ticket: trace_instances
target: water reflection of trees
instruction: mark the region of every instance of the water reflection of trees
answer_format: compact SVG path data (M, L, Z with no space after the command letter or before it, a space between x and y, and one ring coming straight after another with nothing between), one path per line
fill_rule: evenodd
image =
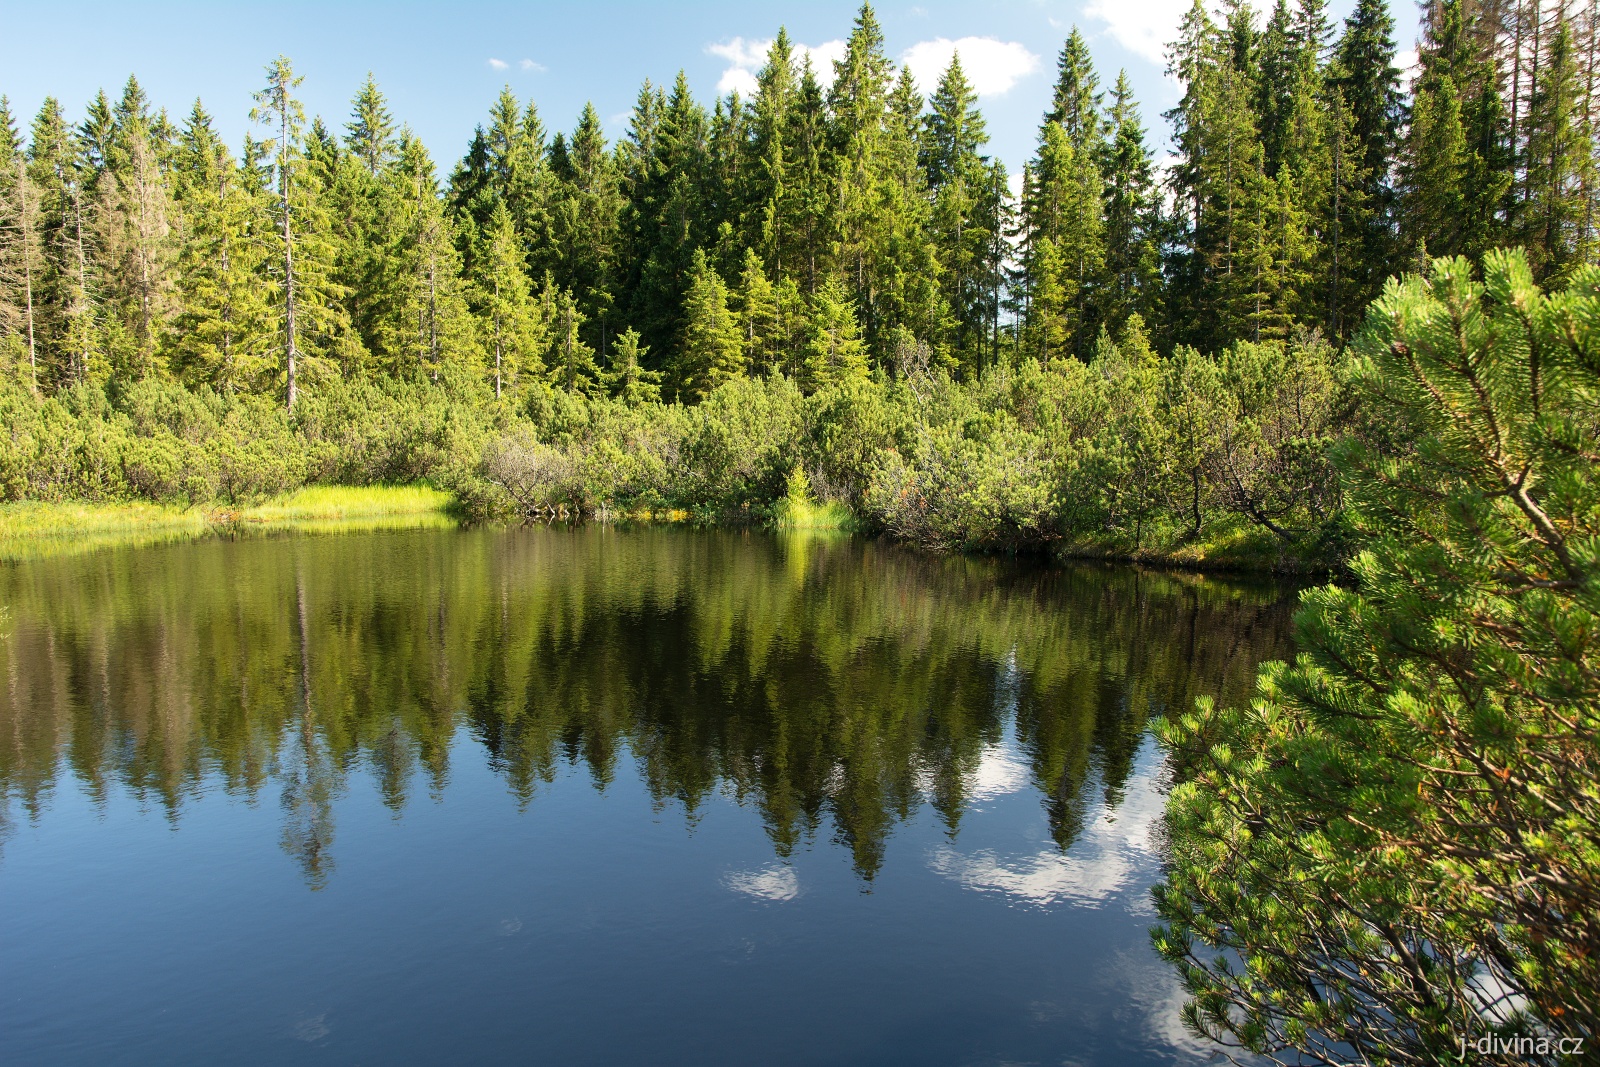
M365 768L397 814L419 780L435 795L446 788L452 739L465 727L523 805L565 765L582 766L601 789L630 761L659 804L677 804L692 817L714 791L727 790L758 810L780 856L824 832L849 847L863 877L875 875L893 827L925 802L955 831L985 751L1012 721L1059 844L1068 847L1099 798L1117 803L1149 715L1188 705L1202 691L1241 697L1260 658L1286 653L1283 591L1117 569L1040 567L992 561L925 557L880 544L657 529L632 532L581 530L434 532L192 545L48 561L0 570L0 601L11 606L10 634L0 642L0 788L31 819L63 773L96 798L119 786L178 812L205 779L243 796L281 790L285 845L314 887L331 871L335 800L353 769Z

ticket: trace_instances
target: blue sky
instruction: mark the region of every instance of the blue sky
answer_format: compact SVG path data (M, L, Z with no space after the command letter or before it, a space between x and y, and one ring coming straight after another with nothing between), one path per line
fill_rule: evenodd
M75 118L102 86L114 97L130 73L136 74L156 104L181 117L200 96L230 142L237 145L248 127L249 94L261 84L263 64L282 52L305 78L302 93L308 111L342 128L350 98L368 70L373 71L398 120L411 125L447 174L503 83L536 102L548 129L570 129L585 101L592 99L613 137L621 133L642 79L669 83L681 67L707 105L720 88L747 83L761 47L784 24L795 41L830 55L827 45L848 36L859 1L648 3L596 0L586 3L283 2L273 4L75 3L12 5L0 44L0 89L24 124L47 95L57 95ZM993 150L1015 174L1032 150L1037 126L1050 94L1057 52L1074 23L1086 33L1105 84L1127 68L1156 146L1165 134L1159 114L1176 100L1176 88L1164 77L1161 50L1187 6L1186 0L989 0L985 2L895 1L876 7L892 58L909 62L925 93L955 46L980 90ZM1401 51L1411 50L1416 26L1415 5L1404 1L1394 9ZM1354 0L1334 0L1332 15L1341 20Z

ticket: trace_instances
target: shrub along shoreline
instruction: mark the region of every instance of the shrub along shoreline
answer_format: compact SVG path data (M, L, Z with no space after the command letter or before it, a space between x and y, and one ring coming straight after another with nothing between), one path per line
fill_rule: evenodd
M1103 334L1092 359L1020 360L961 381L934 367L909 343L891 370L844 379L809 393L784 375L728 380L695 405L623 399L539 382L496 398L472 377L307 380L292 416L265 397L194 390L161 378L73 387L46 399L13 382L0 390L0 500L106 506L126 503L233 513L306 488L426 484L451 497L455 515L468 522L676 515L693 522L840 528L885 535L934 550L1086 556L1201 569L1310 573L1337 565L1343 541L1338 492L1326 455L1334 439L1364 430L1343 395L1340 356L1314 333L1285 342L1240 343L1213 357L1185 347L1159 359L1136 316L1119 339Z

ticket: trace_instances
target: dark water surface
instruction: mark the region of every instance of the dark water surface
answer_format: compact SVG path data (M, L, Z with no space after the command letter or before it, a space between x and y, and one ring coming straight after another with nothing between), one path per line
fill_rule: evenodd
M1101 569L928 558L881 544L690 531L683 528L396 532L191 543L0 567L0 1062L26 1064L284 1063L789 1064L1149 1064L1205 1061L1180 1027L1178 982L1148 947L1149 887L1159 876L1163 764L1147 722L1206 693L1243 700L1257 661L1287 655L1291 590Z

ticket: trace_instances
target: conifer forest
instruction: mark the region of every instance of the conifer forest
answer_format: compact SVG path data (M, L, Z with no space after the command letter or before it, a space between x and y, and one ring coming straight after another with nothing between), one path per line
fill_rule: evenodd
M871 6L863 6L829 86L780 32L750 97L697 102L685 83L641 86L626 135L609 144L592 106L567 130L504 90L455 160L434 161L369 77L343 117L307 116L296 95L301 75L283 56L267 65L244 144L225 146L198 100L181 116L148 99L136 78L72 116L51 98L31 120L0 104L0 344L8 437L0 446L0 493L6 498L235 500L304 483L433 479L457 490L471 512L683 509L708 516L770 512L798 461L813 496L845 505L871 525L923 543L1012 549L1088 537L1140 548L1150 538L1204 537L1214 517L1328 557L1337 505L1324 444L1348 427L1338 367L1387 278L1439 258L1520 245L1535 283L1559 286L1594 255L1596 14L1543 0L1488 7L1466 0L1430 5L1410 93L1403 93L1391 18L1381 0L1365 0L1337 27L1317 0L1283 1L1263 20L1245 3L1191 8L1168 54L1183 99L1166 115L1144 116L1125 76L1096 71L1078 31L1061 47L1053 99L1019 183L985 152L985 122L957 57L932 87L893 67ZM1158 169L1151 124L1165 123L1176 156Z
M1032 155L1017 176L989 152L984 116L958 55L932 86L895 67L869 3L828 73L779 30L749 95L696 100L685 78L640 87L625 134L610 140L594 107L558 117L504 89L449 158L433 158L369 75L343 115L307 115L291 58L271 60L251 101L152 101L135 77L71 115L53 98L28 117L0 97L0 508L19 501L167 504L230 511L303 487L429 483L468 521L685 519L709 525L839 525L935 551L1043 554L1334 576L1300 600L1295 659L1263 667L1253 700L1172 708L1151 718L1173 768L1155 949L1183 977L1189 1030L1237 1051L1297 1063L1581 1063L1600 1055L1600 753L1600 82L1600 1L1427 0L1410 70L1386 0L1360 0L1340 23L1321 0L1194 0L1166 54L1182 98L1160 115L1143 110L1125 73L1096 69L1081 32L1066 35ZM249 108L252 134L226 145L207 107Z

